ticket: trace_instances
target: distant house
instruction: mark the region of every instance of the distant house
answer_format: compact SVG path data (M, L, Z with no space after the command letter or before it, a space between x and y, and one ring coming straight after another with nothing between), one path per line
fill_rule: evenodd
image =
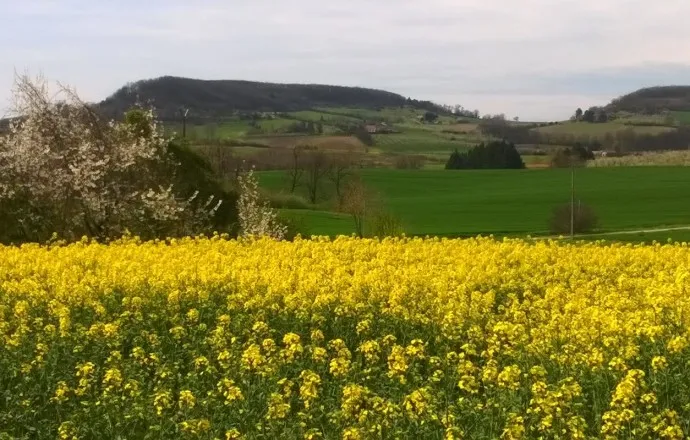
M371 134L386 134L393 133L397 132L390 127L384 122L380 122L382 123L366 124L365 127L366 131Z
M595 157L617 157L621 155L616 152L617 151L607 150L596 150L592 152Z

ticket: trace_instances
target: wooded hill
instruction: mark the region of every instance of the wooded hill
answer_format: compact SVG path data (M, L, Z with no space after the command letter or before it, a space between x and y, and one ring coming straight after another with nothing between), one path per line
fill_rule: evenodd
M690 111L690 86L660 86L641 89L613 100L606 108L606 111L615 112L625 112L647 114L657 114L666 111Z
M430 102L413 100L391 92L365 88L310 84L282 84L232 80L202 80L167 76L160 78L140 81L126 85L98 105L104 115L111 118L119 118L129 108L138 103L151 105L157 110L159 118L163 120L180 119L180 109L185 108L190 109L190 117L197 119L212 119L232 116L236 112L283 112L305 110L320 107L354 107L371 109L409 105L422 109L434 111L444 111L440 107Z

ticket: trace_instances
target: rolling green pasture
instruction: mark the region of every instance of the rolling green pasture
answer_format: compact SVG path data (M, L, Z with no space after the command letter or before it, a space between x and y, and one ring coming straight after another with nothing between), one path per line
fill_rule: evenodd
M456 148L460 150L470 148L476 144L469 139L461 135L455 136L455 140L451 140L451 136L443 136L428 132L405 132L407 133L387 134L374 135L375 144L375 148L381 151L387 152L408 153L445 152L448 156Z
M265 119L258 121L259 129L249 125L249 121L233 120L220 123L198 124L188 124L187 129L188 137L192 139L236 139L252 135L284 132L287 127L298 121L296 119L280 118L275 119ZM166 124L166 131L170 133L174 132L178 134L182 132L182 124Z
M323 123L343 123L352 122L350 123L360 122L359 118L345 115L329 113L318 111L299 111L289 113L290 116L298 120L304 121L321 122L323 118Z
M350 108L346 107L335 107L331 108L322 108L317 110L333 114L350 116L362 120L368 120L372 121L379 120L385 120L391 123L401 123L419 120L420 115L421 117L426 111L409 107L387 107L376 110L377 109ZM445 123L449 123L455 119L449 116L440 116L439 121Z
M465 171L427 170L412 171L383 169L362 170L362 176L366 184L379 195L386 209L399 218L410 235L434 235L455 236L483 234L531 234L546 233L548 219L554 206L569 202L570 180L569 170L555 169L531 170L487 170ZM594 168L578 169L576 176L577 199L591 205L599 216L602 232L670 225L690 224L690 175L684 167L627 167L623 168ZM318 224L318 230L332 235L351 232L342 216L338 216L337 222L319 213L304 210L305 224ZM285 183L282 172L260 173L261 184L268 189L281 192Z
M358 108L338 107L319 109L318 110L335 115L343 115L362 120L386 120L393 123L401 123L410 120L414 120L424 113L420 110L407 107L403 108L396 107L392 108L384 108L379 110Z
M187 124L187 134L190 139L226 139L237 138L245 135L251 128L248 124L248 121L231 120L231 121L207 124ZM182 123L166 123L164 128L167 134L176 133L181 136L182 130Z
M283 118L278 118L276 119L267 119L258 121L258 125L263 131L270 132L278 132L285 129L296 122L295 120Z

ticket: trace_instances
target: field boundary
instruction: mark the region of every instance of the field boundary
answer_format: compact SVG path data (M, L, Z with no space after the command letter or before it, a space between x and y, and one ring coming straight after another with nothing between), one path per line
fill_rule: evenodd
M588 238L601 237L615 235L631 235L644 233L668 232L686 230L690 230L690 225L663 227L629 230L623 230L585 234L579 234L575 235L575 238ZM559 235L539 236L532 236L533 239L560 239L558 238L568 239L570 235L564 234Z

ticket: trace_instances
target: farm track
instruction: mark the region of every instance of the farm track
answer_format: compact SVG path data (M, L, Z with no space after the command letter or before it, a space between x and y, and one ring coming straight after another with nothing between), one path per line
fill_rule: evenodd
M659 228L654 228L630 230L623 230L590 234L584 234L576 235L575 238L593 238L601 236L622 235L631 235L643 233L671 232L673 231L690 230L690 225L686 225L684 226L678 226ZM538 239L556 239L560 237L569 237L562 233L561 235L538 236L531 238Z

